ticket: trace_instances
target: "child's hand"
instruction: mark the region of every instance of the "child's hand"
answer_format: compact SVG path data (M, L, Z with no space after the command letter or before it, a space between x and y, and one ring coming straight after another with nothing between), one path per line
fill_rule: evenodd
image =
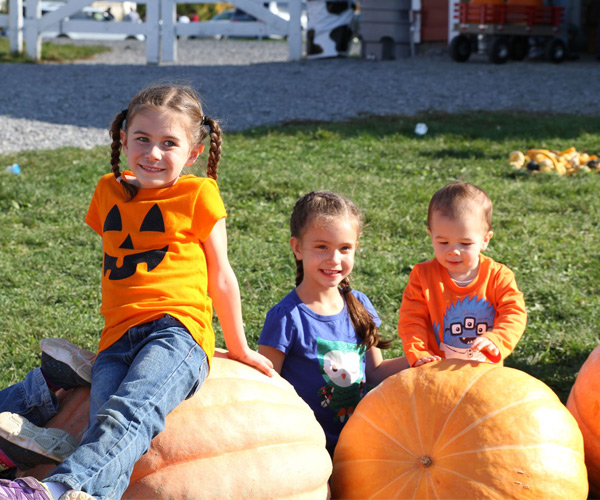
M273 368L273 364L269 359L255 351L248 349L246 349L243 354L236 358L229 350L228 355L231 359L234 359L255 368L259 371L270 377L271 377L276 373Z
M493 342L487 338L482 336L475 339L471 347L472 349L480 352L485 351L489 353L493 357L499 356L499 349L495 346Z
M431 355L419 359L413 366L414 367L418 367L428 363L439 361L442 359L440 356L435 355Z

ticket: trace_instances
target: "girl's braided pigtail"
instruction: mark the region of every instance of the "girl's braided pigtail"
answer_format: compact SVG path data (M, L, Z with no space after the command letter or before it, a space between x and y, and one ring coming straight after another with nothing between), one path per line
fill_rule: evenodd
M129 110L125 109L116 115L111 125L110 131L110 135L112 139L111 148L111 170L117 181L121 183L127 202L134 198L137 193L137 187L125 181L124 177L120 171L120 156L122 148L121 137L121 132Z
M201 123L209 127L209 137L210 141L209 150L209 154L207 164L207 176L216 180L217 178L217 169L221 157L222 135L221 129L218 123L208 116L204 115Z
M349 316L355 330L363 340L362 346L367 350L373 347L377 347L383 349L389 348L392 344L392 340L383 340L379 334L379 330L374 321L372 316L358 299L354 295L351 291L351 287L347 276L340 284L340 288L345 298Z

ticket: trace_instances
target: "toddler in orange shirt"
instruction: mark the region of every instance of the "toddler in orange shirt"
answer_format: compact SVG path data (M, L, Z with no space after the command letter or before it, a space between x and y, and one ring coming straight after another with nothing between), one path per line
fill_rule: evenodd
M431 238L435 256L432 260L418 264L412 270L404 293L400 310L398 327L405 354L411 366L415 367L443 359L455 358L496 363L500 362L510 354L524 333L527 318L523 296L517 285L514 274L509 268L482 254L492 238L492 203L487 193L475 185L464 182L456 182L447 185L435 193L430 202L428 213L428 232Z

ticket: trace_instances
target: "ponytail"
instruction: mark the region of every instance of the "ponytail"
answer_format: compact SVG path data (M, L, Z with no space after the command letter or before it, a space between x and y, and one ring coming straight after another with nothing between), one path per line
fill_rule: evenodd
M207 165L207 176L217 181L217 170L221 155L222 137L222 132L218 123L208 116L204 115L202 119L202 125L209 126L209 137L210 141L209 148L209 153Z
M128 115L128 109L124 109L116 115L111 125L110 131L110 135L112 139L111 148L111 170L115 177L115 178L121 185L127 201L129 201L135 197L138 191L138 188L125 180L120 170L120 156L122 147L121 136L121 131Z
M356 297L352 292L348 277L340 282L340 289L345 299L347 310L354 328L359 337L363 339L362 346L365 351L373 347L377 347L381 349L386 349L390 347L392 343L391 339L383 339L379 334L379 329L375 323L372 315Z

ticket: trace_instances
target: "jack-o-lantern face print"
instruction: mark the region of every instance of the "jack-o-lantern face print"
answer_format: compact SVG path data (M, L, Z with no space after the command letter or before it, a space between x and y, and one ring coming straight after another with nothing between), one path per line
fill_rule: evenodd
M123 263L121 267L118 267L117 262L118 257L104 253L104 275L110 273L108 276L110 280L120 280L128 278L134 275L139 264L146 264L149 273L160 264L169 248L168 245L160 249L128 254L123 257ZM165 233L165 228L163 216L157 204L154 204L145 216L139 230L140 232L149 231L160 232ZM117 205L114 205L106 217L103 229L103 232L114 231L123 231L123 223L120 212ZM134 250L135 248L130 234L127 234L119 248L125 250Z

